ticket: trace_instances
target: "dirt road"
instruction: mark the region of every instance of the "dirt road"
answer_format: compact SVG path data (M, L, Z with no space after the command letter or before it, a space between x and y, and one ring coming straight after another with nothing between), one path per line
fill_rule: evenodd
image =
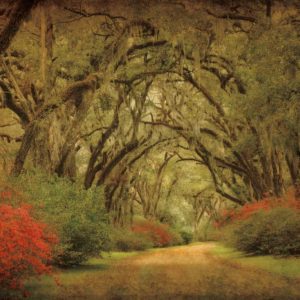
M214 244L207 244L195 245L166 249L162 249L117 261L108 269L100 273L90 274L79 284L71 289L66 290L64 299L72 298L77 299L139 299L143 300L152 299L237 299L245 300L250 299L300 299L300 281L289 279L260 270L243 267L236 263L215 257L211 252Z

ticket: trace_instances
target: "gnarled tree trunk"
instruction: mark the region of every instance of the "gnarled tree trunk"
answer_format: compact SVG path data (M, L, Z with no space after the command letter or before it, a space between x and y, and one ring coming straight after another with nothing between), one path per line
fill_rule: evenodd
M56 172L60 175L75 175L70 174L70 170L74 170L74 166L69 165L74 163L74 152L75 146L81 125L86 116L92 100L92 95L95 90L96 84L96 77L91 77L82 81L76 82L68 87L62 96L62 100L53 105L49 104L44 107L31 123L27 125L20 149L17 155L13 171L13 175L19 175L22 170L26 158L29 153L33 156L33 165L50 173Z
M4 52L8 47L12 39L18 30L23 20L27 17L34 5L41 1L39 0L2 0L0 3L0 53Z

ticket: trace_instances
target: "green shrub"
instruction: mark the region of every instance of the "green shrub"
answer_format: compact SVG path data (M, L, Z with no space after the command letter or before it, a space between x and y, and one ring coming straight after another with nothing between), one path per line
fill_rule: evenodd
M180 233L181 232L178 232L174 229L169 229L171 234L172 238L170 245L170 246L183 245L185 243Z
M152 221L142 219L138 220L135 220L131 228L125 228L113 229L111 236L112 241L114 250L123 251L140 251L155 247L162 247L167 246L178 245L183 244L183 240L180 234L173 230L167 225Z
M134 233L129 229L114 229L112 234L113 248L114 250L127 252L130 251L142 251L153 247L153 245L152 241L148 237L143 234Z
M36 209L38 218L50 225L52 229L56 231L59 238L59 243L55 249L54 258L54 263L63 266L76 265L81 263L92 256L99 255L100 251L107 250L110 246L108 219L103 205L104 199L102 190L98 189L93 189L85 190L79 186L67 180L56 177L51 177L45 174L34 172L36 173L26 174L16 179L14 183L27 195L28 199Z
M300 255L300 215L299 211L289 208L275 208L268 211L262 211L254 214L246 220L236 222L231 225L225 227L224 234L226 242L234 246L238 249L249 253L258 254L285 255Z
M188 244L192 242L193 238L193 234L191 232L185 231L180 231L180 234L184 244Z

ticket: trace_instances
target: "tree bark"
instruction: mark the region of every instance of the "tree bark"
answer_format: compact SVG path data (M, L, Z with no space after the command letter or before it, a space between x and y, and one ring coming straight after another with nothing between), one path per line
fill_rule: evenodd
M56 172L60 175L64 175L65 171L69 173L71 166L66 163L74 163L69 155L74 155L74 150L81 124L87 113L92 97L91 93L95 91L95 78L91 77L87 79L73 84L68 87L62 95L62 99L55 104L50 105L45 105L30 124L25 129L25 134L19 151L17 155L12 173L18 176L22 170L27 156L30 153L32 157L33 165L47 172L52 173Z
M4 52L8 47L12 39L17 32L22 22L29 14L31 10L40 0L2 0L0 4L0 53Z
M51 5L47 4L40 4L40 65L41 79L43 87L43 95L45 101L48 95L49 89L51 85L50 76L50 69L53 52L53 42L54 38L53 29L53 25L51 15L50 16Z

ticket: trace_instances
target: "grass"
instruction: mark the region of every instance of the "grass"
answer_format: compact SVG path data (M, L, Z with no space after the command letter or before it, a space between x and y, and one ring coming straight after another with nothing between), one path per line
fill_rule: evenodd
M100 259L102 263L109 263L114 260L117 260L129 257L134 256L140 253L141 252L135 251L131 251L133 252L103 252L101 253L102 259ZM91 259L90 258L89 263L94 263L94 260L99 261L99 259Z
M33 279L29 280L26 284L26 288L30 293L30 299L34 300L47 299L60 299L62 292L61 284L65 290L69 287L75 286L83 281L85 277L91 275L91 274L96 275L101 273L105 270L109 269L114 262L125 258L135 256L140 252L101 252L101 258L92 258L84 264L72 268L64 269L59 269L57 270L59 281L61 285L56 284L52 276L43 276L38 279Z
M219 295L225 295L229 299L300 299L299 281L300 277L300 258L276 258L269 256L249 256L218 243L194 243L189 246L182 246L159 249L152 249L141 252L120 252L102 253L102 258L91 259L84 265L67 269L58 269L58 274L61 285L57 285L52 278L44 276L39 280L32 280L27 283L27 288L31 293L30 300L37 300L98 299L199 299L221 299Z
M168 249L155 248L140 252L136 251L128 252L101 252L101 258L91 258L84 264L72 268L60 269L56 269L60 285L56 284L54 278L51 276L43 276L38 279L31 279L26 284L26 288L30 293L29 300L38 300L63 299L64 292L69 295L71 289L76 296L75 288L78 287L78 294L82 293L80 289L91 281L97 278L101 281L101 278L106 270L110 270L113 275L116 270L112 270L115 263L123 259L130 258L142 253L153 253ZM173 249L178 247L170 247Z
M263 256L250 256L244 253L229 247L227 247L221 244L216 244L211 253L222 258L229 259L240 264L252 267L256 267L265 270L269 272L278 274L284 276L294 278L300 278L300 258L292 257L286 257L288 258L283 257Z

